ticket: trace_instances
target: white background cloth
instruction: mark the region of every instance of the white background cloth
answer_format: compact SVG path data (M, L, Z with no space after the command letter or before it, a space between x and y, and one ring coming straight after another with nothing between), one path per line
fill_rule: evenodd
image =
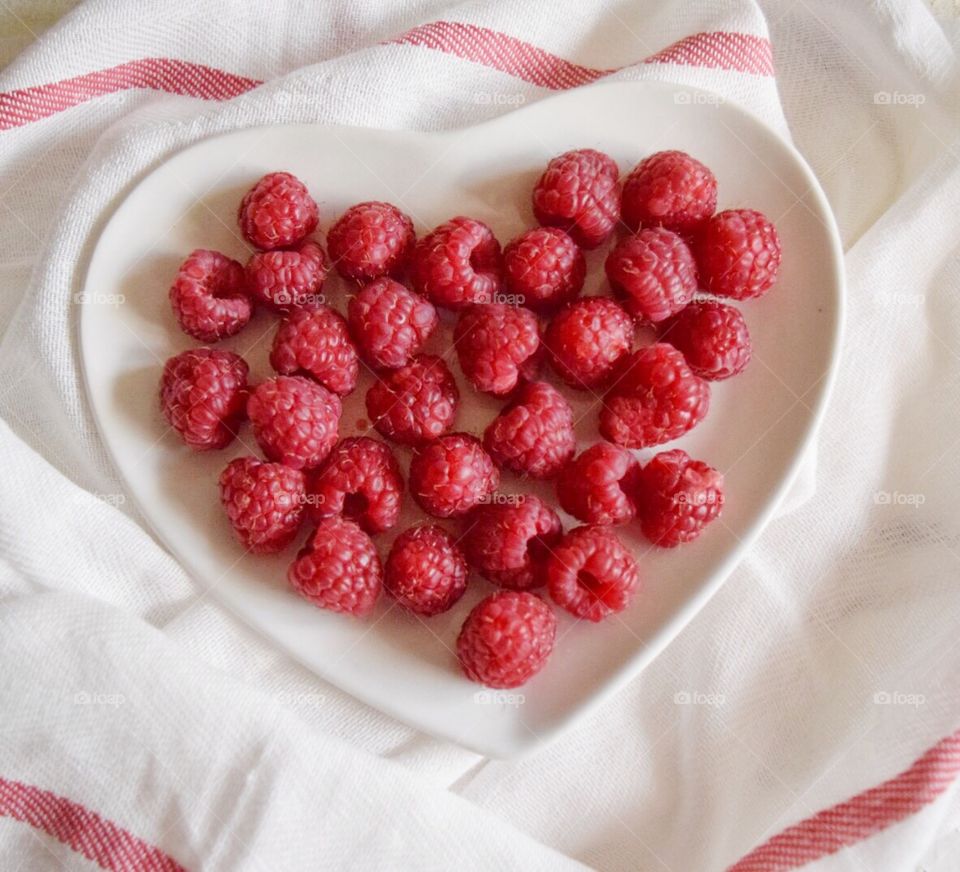
M92 0L71 11L37 39L19 39L4 47L11 61L0 75L0 92L39 85L148 56L194 61L267 83L223 104L143 89L120 91L0 134L0 457L0 776L46 788L95 810L194 869L386 868L723 869L784 827L891 777L960 725L958 607L960 603L960 377L960 192L958 27L947 6L913 0L747 2L411 2L259 3L199 0L181 5ZM551 92L495 69L427 48L379 43L431 20L461 21L503 31L586 67L623 68L618 79L661 78L712 88L791 135L821 180L837 215L847 255L848 324L841 375L804 485L714 599L658 660L611 702L543 752L511 763L487 760L399 725L315 678L222 611L152 538L123 495L89 416L80 383L73 299L103 220L135 180L178 148L218 131L283 120L433 129L466 125L512 107L475 102L476 93L521 95L529 103ZM954 869L960 850L960 789L953 785L920 813L819 863L825 869ZM772 38L777 78L689 66L631 65L691 33L730 30ZM89 867L80 855L22 823L0 816L0 847L4 868ZM0 15L31 30L31 6L2 0ZM682 692L712 695L712 705L677 705Z

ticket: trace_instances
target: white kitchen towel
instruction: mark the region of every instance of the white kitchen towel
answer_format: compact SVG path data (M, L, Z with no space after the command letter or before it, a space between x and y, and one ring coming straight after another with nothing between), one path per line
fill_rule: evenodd
M842 4L825 2L553 2L546 8L505 2L144 4L100 1L81 4L20 52L0 75L0 325L0 439L4 468L0 481L0 847L11 868L348 868L564 868L712 870L786 869L813 862L827 869L950 869L956 853L960 643L955 630L960 552L957 489L960 254L957 25L916 0ZM656 662L602 710L542 752L515 762L492 761L411 731L322 683L225 614L146 532L107 459L80 389L74 298L99 229L131 184L177 149L213 133L266 122L314 121L424 130L461 126L601 77L664 79L708 88L752 111L793 139L817 173L835 209L847 252L848 324L841 377L803 487L712 602ZM38 6L3 1L3 27L31 29Z

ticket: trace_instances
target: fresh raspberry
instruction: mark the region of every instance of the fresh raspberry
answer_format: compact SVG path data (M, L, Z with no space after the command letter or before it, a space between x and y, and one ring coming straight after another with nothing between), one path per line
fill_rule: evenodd
M544 584L542 569L551 549L562 538L562 527L558 515L540 499L531 495L516 495L513 501L494 502L477 506L466 519L463 546L468 562L489 580L509 589L526 590ZM499 495L508 501L510 495Z
M695 251L703 286L712 293L740 300L762 296L772 287L777 278L781 260L781 246L776 228L761 212L747 209L723 211L713 216L701 230L695 242Z
M169 292L169 299L178 323L184 332L200 341L212 343L236 334L246 325L252 315L252 305L246 294L243 266L219 252L197 249L182 263Z
M574 454L576 443L573 425L573 412L568 402L555 388L544 382L525 383L513 398L487 427L484 434L484 446L499 465L518 474L537 479L553 477Z
M245 239L255 247L266 250L297 245L316 228L318 221L318 208L304 184L292 174L285 172L274 172L264 176L244 196L238 211L238 222Z
M510 393L523 378L535 378L538 369L540 344L539 324L536 316L529 309L502 304L473 305L461 312L454 331L454 344L463 374L478 391L500 396Z
M383 532L394 526L399 518L402 499L403 481L398 463L389 448L382 442L366 437L355 437L342 440L333 450L324 463L309 479L309 513L315 522L327 517L341 514L359 524L362 529L371 534Z
M361 354L368 363L377 368L396 368L407 364L420 350L439 325L438 313L431 303L392 279L384 277L376 280L366 286L348 302L348 322Z
M497 592L485 598L472 609L463 625L457 640L457 655L463 671L469 679L493 688L504 689L520 686L541 670L553 649L556 637L556 619L550 607L536 595L526 592L508 590Z
M231 461L220 475L219 481L221 501L238 539L245 548L254 553L277 553L292 542L300 528L304 509L305 485L303 473L281 464L262 462L252 457L242 457Z
M611 157L591 149L582 149L567 152L552 159L533 190L533 210L538 222L543 225L559 227L567 232L577 244L588 249L596 248L610 236L619 218L619 169Z
M503 250L504 279L507 290L519 299L520 304L539 312L550 311L577 296L582 289L586 270L585 259L578 246L567 233L557 227L542 227L526 231L508 244Z
M361 617L371 613L382 588L382 569L375 545L367 534L354 522L340 517L331 517L321 521L308 541L288 570L288 581L295 591L318 607Z
M417 243L412 256L411 280L416 291L430 299L435 305L455 310L472 303L490 303L500 289L501 277L501 248L491 229L485 223L464 217L456 217L435 229Z
M161 380L160 395L161 408L167 421L189 447L199 451L223 448L233 440L246 412L248 366L242 358L231 352L201 348L183 352L169 359L165 364Z
M635 332L634 323L625 310L611 299L599 297L587 297L572 303L554 316L545 332L544 341L548 358L557 374L571 387L582 389L602 386L610 379L618 363L631 350Z
M619 525L631 520L635 514L634 493L640 466L629 451L606 442L598 442L585 450L564 467L557 482L558 500L562 509L582 522L597 525Z
M600 414L600 434L615 444L631 449L657 445L680 437L703 419L709 409L710 385L691 371L682 354L669 344L659 343L638 350L628 357L616 381L605 396Z
M622 197L622 219L634 233L642 227L662 227L680 234L691 234L713 214L717 204L717 182L712 172L704 165L683 151L662 151L647 157L634 168L624 182Z
M246 265L246 276L249 292L255 300L278 312L286 312L298 308L313 309L323 305L325 300L322 290L328 271L327 259L320 245L309 239L294 249L254 253Z
M550 597L559 605L578 618L597 622L611 614L619 613L627 607L640 586L640 575L636 560L607 526L582 526L569 531L557 545L547 560L545 571Z
M443 518L463 515L498 488L500 475L496 467L476 437L463 433L453 433L439 438L418 450L414 455L409 468L409 490L416 501L428 514Z
M429 355L417 356L409 365L386 373L371 386L366 397L367 412L377 431L392 441L406 445L418 445L448 433L455 422L460 400L460 395L455 379L446 364L441 358Z
M606 259L605 268L609 282L627 310L637 321L657 323L677 313L691 301L697 289L697 269L691 250L679 235L661 228L641 230L638 234L626 237L618 243Z
M296 469L312 469L322 463L336 442L341 406L338 396L308 379L298 376L279 376L261 382L252 392L247 403L247 413L252 423L255 437L268 458Z
M321 385L342 397L348 394L355 388L359 372L359 361L345 321L341 315L327 306L314 310L294 310L282 320L277 331L270 356L270 364L279 373L286 375L307 375L318 381Z
M641 527L644 533L653 543L665 547L673 547L696 539L706 525L720 515L724 501L724 482L723 475L705 463L690 458L683 450L676 449L657 454L643 469L637 481L636 496Z
M660 338L668 341L683 353L692 371L704 379L721 380L740 373L750 361L752 349L749 332L744 318L735 307L712 301L689 305L674 317L660 324Z
M420 615L432 616L448 610L460 599L466 589L468 569L463 553L449 533L437 525L421 525L405 530L394 542L384 566L384 588L403 606Z
M329 255L339 273L347 279L364 282L387 275L401 275L410 257L415 239L413 223L407 215L389 203L372 201L361 203L351 207L340 217L327 234Z

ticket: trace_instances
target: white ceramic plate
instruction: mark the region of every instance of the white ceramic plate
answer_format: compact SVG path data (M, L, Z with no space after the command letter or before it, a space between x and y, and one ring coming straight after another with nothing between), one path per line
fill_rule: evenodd
M87 388L104 439L135 500L163 543L223 604L321 676L374 707L423 730L492 756L511 756L551 738L634 676L674 637L718 588L770 517L792 480L822 413L837 361L842 309L841 254L833 218L817 181L794 149L745 112L699 92L651 83L607 83L559 95L474 127L446 133L395 132L314 125L286 125L244 130L199 142L153 170L123 201L100 237L89 266L80 332ZM299 542L280 557L246 556L233 539L218 502L217 476L228 460L255 448L248 430L228 451L201 455L184 448L159 415L156 394L163 361L195 343L177 330L166 293L180 261L194 247L215 248L244 261L248 250L236 232L235 211L241 196L262 173L285 168L304 180L321 205L321 231L350 204L369 199L391 200L413 216L419 234L458 213L488 221L503 243L534 223L529 204L530 189L550 156L575 147L595 147L612 154L625 174L642 156L667 147L687 150L711 167L720 181L720 208L756 207L779 226L784 252L781 280L768 297L742 306L753 335L755 359L743 375L715 386L707 420L676 444L726 472L728 501L723 517L697 542L677 550L652 550L632 526L621 532L640 560L646 587L628 611L599 625L578 622L561 612L557 647L543 673L511 695L487 692L460 676L452 652L458 628L470 607L492 588L478 577L453 611L424 622L383 599L372 617L361 622L317 609L289 592L283 579ZM222 344L246 356L254 377L266 376L275 320L262 312L236 337ZM459 427L479 434L497 405L465 388ZM344 409L342 436L366 431L363 396L371 378L368 372ZM596 440L596 397L582 393L575 402L583 442ZM587 294L604 291L602 251L590 255ZM333 277L324 288L332 305L343 310L347 287ZM505 491L533 490L553 501L552 487L530 488L505 475ZM447 336L437 336L428 351L446 351ZM418 515L410 508L400 529Z

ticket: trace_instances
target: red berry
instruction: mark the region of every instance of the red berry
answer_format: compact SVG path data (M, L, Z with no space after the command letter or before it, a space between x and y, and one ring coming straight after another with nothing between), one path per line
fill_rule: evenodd
M305 499L305 486L303 473L281 464L262 462L252 457L243 457L231 461L220 475L219 481L221 501L238 540L251 553L275 553L283 549L295 538L302 522Z
M341 396L348 394L355 388L359 371L359 362L344 319L337 312L325 306L315 310L294 310L280 323L270 356L271 366L279 373L286 375L308 375L328 389Z
M735 307L711 301L700 303L692 303L671 319L661 323L659 332L660 338L668 341L683 353L692 371L703 378L713 380L726 379L741 372L750 361L752 348L749 332L742 315Z
M600 431L602 436L615 444L631 449L657 445L680 437L703 419L709 409L710 385L691 371L682 354L669 344L660 343L637 350L628 357L616 380L605 396L600 414Z
M454 344L463 374L477 390L495 395L504 395L512 391L521 379L535 377L538 367L540 343L539 324L536 316L529 309L501 304L471 306L461 312L454 331Z
M242 358L231 352L201 348L183 352L169 359L165 364L161 380L160 395L161 408L167 421L189 447L199 451L223 448L232 441L245 415L247 400L247 386L248 366Z
M651 541L663 547L672 547L696 539L706 525L720 515L724 501L724 480L722 474L705 463L690 458L685 451L676 449L658 454L642 469L636 485L636 497L642 530Z
M354 437L342 440L333 450L322 465L309 479L309 494L310 516L315 522L334 515L341 515L354 521L366 532L372 534L383 532L394 526L399 518L402 500L403 481L398 463L389 448L382 442L366 437Z
M415 240L413 224L408 216L390 203L372 201L361 203L351 207L340 217L327 234L327 241L330 257L338 272L346 278L363 282L387 275L400 275L406 266Z
M464 217L456 217L435 229L417 243L412 257L411 280L416 291L430 299L435 305L455 310L472 303L491 303L500 288L501 254L500 246L491 229L485 223Z
M181 265L169 292L169 299L178 323L184 332L200 341L212 343L236 334L246 325L252 315L252 306L246 292L243 268L239 263L218 252L196 249Z
M704 288L715 294L741 300L762 296L772 287L777 278L781 260L781 247L776 228L761 212L747 209L723 211L713 216L702 229L695 242L695 251Z
M554 476L573 455L576 446L573 413L569 403L555 388L544 382L525 383L514 397L488 426L484 434L484 446L499 465L518 474L537 479L545 479Z
M381 434L395 442L407 445L418 445L448 433L454 425L460 400L459 392L454 378L446 364L441 358L422 354L408 365L384 374L370 388L366 397L366 408L373 425Z
M647 157L634 168L624 182L622 198L622 219L634 233L642 227L662 227L681 234L690 234L713 214L717 200L717 182L712 172L704 165L682 151L662 151Z
M463 671L470 680L495 688L513 688L523 684L543 668L554 646L556 635L556 619L548 605L535 594L517 591L498 591L484 599L473 608L463 625L457 640L457 655Z
M678 312L690 302L697 289L697 273L695 261L689 248L680 236L668 230L658 228L641 230L638 234L624 238L607 257L605 267L608 280L628 312L637 320L655 323L663 320Z
M507 290L518 298L519 304L539 312L552 310L577 296L582 289L586 272L585 260L578 246L567 233L557 227L542 227L526 231L508 244L503 250L504 278Z
M295 469L313 469L324 460L337 440L337 432L342 404L337 396L309 379L297 376L279 376L264 381L253 390L247 403L247 412L253 426L254 434L261 448L269 459L283 463Z
M640 466L629 451L606 442L598 442L585 450L564 467L557 482L558 500L562 509L584 523L599 525L617 525L631 520L636 512L633 497Z
M292 174L285 172L274 172L264 176L244 196L238 211L238 223L245 239L255 247L266 250L296 245L316 228L318 221L318 208L304 184Z
M633 321L624 309L612 300L600 297L587 297L572 303L554 316L545 333L544 341L548 358L558 375L570 386L581 389L603 386L613 374L619 361L629 352L633 343L635 330Z
M409 470L409 485L411 494L420 507L429 514L443 518L463 515L497 489L500 477L496 466L475 437L462 433L453 433L440 438L419 449L412 459Z
M332 517L321 521L288 570L288 581L295 591L319 607L360 617L370 614L382 589L382 569L375 545L367 534L354 522L340 517Z
M559 605L578 618L596 622L627 607L640 586L640 573L635 559L608 527L594 526L582 526L569 531L557 545L548 559L545 570L550 597Z
M349 325L362 356L372 366L378 368L396 368L407 364L422 348L439 324L439 319L435 308L429 301L412 292L397 282L385 277L371 282L348 302L348 315Z
M324 305L325 299L322 290L328 271L327 261L322 249L316 242L309 240L294 249L254 253L246 265L246 276L249 292L255 300L278 312L286 312L297 308L314 309Z
M420 615L432 616L448 610L460 599L466 589L468 569L465 558L451 535L437 525L422 525L411 528L400 534L394 542L385 564L384 573L384 588L403 606Z
M468 562L489 580L509 589L524 590L543 585L542 569L551 549L562 537L562 527L558 515L539 498L531 495L497 495L505 500L477 506L466 519L463 546Z
M533 190L533 210L538 222L543 225L559 227L567 232L577 244L588 249L596 248L610 236L619 218L619 169L611 157L591 149L582 149L567 152L551 160Z

